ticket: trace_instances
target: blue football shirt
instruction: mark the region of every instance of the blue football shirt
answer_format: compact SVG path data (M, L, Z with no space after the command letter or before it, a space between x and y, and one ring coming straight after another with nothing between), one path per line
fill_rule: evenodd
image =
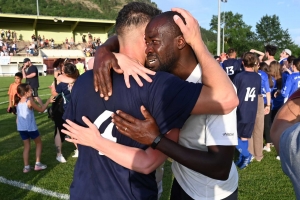
M298 72L294 72L288 76L284 87L281 91L283 97L287 98L293 94L299 87L300 89L300 73Z
M152 84L143 80L144 87L139 87L131 77L131 89L126 88L123 75L112 73L113 89L113 94L108 101L103 100L94 90L93 81L93 71L87 71L77 79L73 87L71 95L71 100L64 115L64 119L69 119L83 126L82 115L88 118L98 126L102 136L124 145L144 149L149 148L119 133L111 121L111 114L119 109L137 118L144 119L140 111L140 106L143 104L155 119L162 134L174 128L181 128L189 116L199 96L202 86L201 84L188 83L170 74L162 72L157 72L155 76L152 76ZM116 163L92 148L80 145L78 145L79 155L75 168L73 181L70 188L70 193L71 199L116 199L120 200L145 199L157 199L157 186L154 172L147 175L130 170Z
M261 70L258 70L258 73L261 77L261 93L263 97L264 101L264 104L268 104L267 103L266 93L271 92L271 90L268 77L267 73Z

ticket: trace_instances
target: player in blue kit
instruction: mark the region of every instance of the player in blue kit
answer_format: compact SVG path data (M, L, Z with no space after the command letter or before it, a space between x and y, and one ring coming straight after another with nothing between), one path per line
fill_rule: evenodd
M223 61L222 65L223 69L224 69L231 80L233 80L236 74L237 74L244 70L243 69L242 63L240 59L236 59L236 51L232 48L231 47L228 51L228 59Z
M293 61L293 65L292 67L293 73L289 75L287 79L284 87L281 91L282 95L285 99L285 102L300 86L300 72L299 74L300 68L300 59L296 59Z
M114 95L107 101L102 100L93 88L93 72L90 71L83 74L76 82L73 88L70 104L66 111L64 118L69 119L81 125L88 124L87 119L81 116L85 116L97 126L102 134L100 138L105 139L105 142L116 143L132 147L131 150L135 151L139 149L138 153L158 153L150 148L144 151L148 147L132 140L125 136L121 135L111 122L110 115L118 109L123 110L137 118L144 118L140 112L140 105L144 105L154 117L159 127L161 133L165 133L174 128L181 128L190 113L199 113L201 103L212 102L212 96L217 97L213 95L216 81L212 81L211 88L204 85L201 93L203 97L199 99L199 95L202 85L187 83L171 75L161 72L157 72L155 76L152 76L152 84L144 81L142 89L131 79L131 88L127 89L123 82L124 76L112 73ZM110 154L110 151L99 152L92 148L80 145L79 146L80 155L75 167L74 178L70 191L72 199L157 199L157 188L153 172L147 175L132 171L116 163L104 155ZM146 24L150 21L150 16L154 13L149 13L152 8L140 6L140 2L126 5L119 14L116 25L121 52L140 62L145 61L145 53L141 50L145 45L143 41ZM201 47L199 52L199 45L194 45L196 55L202 54L208 55L208 52ZM235 105L223 108L226 112L233 109ZM135 46L133 50L128 50L128 45ZM206 73L203 71L204 78L209 72L209 68ZM214 103L218 105L224 103L220 101ZM133 17L126 16L126 12L132 15ZM199 38L191 41L199 42ZM197 105L193 108L197 100ZM139 162L133 158L133 161ZM224 77L228 79L224 73Z
M243 64L245 68L245 71L238 74L234 78L233 82L236 87L239 100L239 104L237 108L237 120L238 142L237 149L240 153L238 161L237 160L236 165L242 169L246 167L251 161L252 157L248 150L248 138L251 138L252 132L253 132L258 102L258 96L261 92L261 78L258 74L254 72L254 67L258 66L258 57L253 53L249 52L244 54L243 59Z

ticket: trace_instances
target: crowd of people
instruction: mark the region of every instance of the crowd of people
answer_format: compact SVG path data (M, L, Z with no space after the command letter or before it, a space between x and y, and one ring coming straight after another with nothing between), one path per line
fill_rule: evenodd
M17 55L17 53L23 50L23 49L19 49L18 44L17 42L21 40L22 39L17 39L17 35L15 31L6 30L8 31L6 31L2 29L1 33L0 42L0 56L13 56ZM57 44L55 44L55 40L52 38L45 38L45 36L37 35L33 34L31 37L30 42L24 46L24 51L25 51L27 57L30 56L37 56L38 54L38 50L41 48L49 48L53 49L57 48ZM83 33L82 40L83 48L83 52L86 57L90 57L94 56L97 47L101 45L102 44L99 36L98 38L95 37L93 38L92 34L88 32L88 39L86 39L86 35L84 34ZM76 45L72 36L70 39L66 38L62 45L64 48L69 50L74 48Z
M120 11L116 20L116 36L110 38L101 46L101 42L88 33L88 43L83 36L83 42L100 46L97 51L89 52L95 56L92 70L86 71L80 59L74 64L67 59L57 59L53 66L56 70L51 88L51 96L44 105L38 97L38 72L27 57L24 61L22 76L17 73L9 91L9 106L7 111L11 112L16 107L18 122L17 128L24 143L24 174L30 171L27 155L29 151L27 145L30 138L34 140L38 149L36 157L35 170L45 170L47 166L41 163L41 140L34 119L32 108L42 112L52 102L49 114L55 125L54 142L57 150L56 159L60 162L67 162L62 153L62 143L66 141L74 143L76 147L74 157L78 157L70 190L70 199L159 199L162 191L163 164L167 157L173 158L172 170L174 177L170 200L211 199L238 200L238 174L237 167L244 170L253 160L262 161L263 151L270 152L273 143L279 155L285 155L278 150L279 137L282 133L271 134L283 110L300 86L300 58L296 58L289 49L284 49L280 55L280 61L275 60L276 46L267 45L264 52L250 50L237 59L237 52L231 47L228 52L214 58L207 49L201 37L199 23L188 11L177 8L164 13L148 4L133 1L124 6ZM277 156L286 167L286 172L291 177L296 191L300 186L296 180L299 176L286 158ZM238 159L234 162L235 148L239 153ZM27 84L21 84L20 77L26 78ZM39 106L34 102L33 97L38 102ZM293 142L293 147L300 144ZM139 63L145 63L145 68ZM300 198L298 191L295 195Z
M93 57L95 54L97 48L101 45L102 45L102 43L99 36L98 38L95 37L93 38L92 34L88 32L88 40L86 40L86 35L83 35L82 37L82 41L84 45L85 43L85 48L84 46L83 51L86 57Z

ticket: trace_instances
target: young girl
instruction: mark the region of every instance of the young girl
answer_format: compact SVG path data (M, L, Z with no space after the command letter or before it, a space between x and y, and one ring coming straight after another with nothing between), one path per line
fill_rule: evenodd
M29 163L30 139L33 139L36 145L36 161L35 165L34 170L42 170L47 168L47 166L41 163L40 160L42 149L42 143L40 135L37 129L37 126L35 120L34 114L34 110L42 112L47 108L48 104L54 101L52 96L48 99L46 103L40 108L34 101L32 97L32 91L31 86L25 83L21 83L17 88L17 93L15 96L15 100L17 111L17 129L19 132L24 144L23 156L24 164L23 173L27 173L31 170Z

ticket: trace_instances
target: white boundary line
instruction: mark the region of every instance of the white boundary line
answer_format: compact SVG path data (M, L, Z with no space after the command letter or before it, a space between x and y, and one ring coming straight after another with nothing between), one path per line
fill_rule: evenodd
M64 194L55 192L38 187L31 185L23 183L17 181L9 180L1 176L0 177L0 182L6 184L17 187L38 193L49 196L54 197L61 199L70 199L70 196L68 194Z
M7 101L3 101L5 102L0 102L0 106L1 105L9 102ZM38 95L41 96L46 96L51 94L46 94L44 95Z

